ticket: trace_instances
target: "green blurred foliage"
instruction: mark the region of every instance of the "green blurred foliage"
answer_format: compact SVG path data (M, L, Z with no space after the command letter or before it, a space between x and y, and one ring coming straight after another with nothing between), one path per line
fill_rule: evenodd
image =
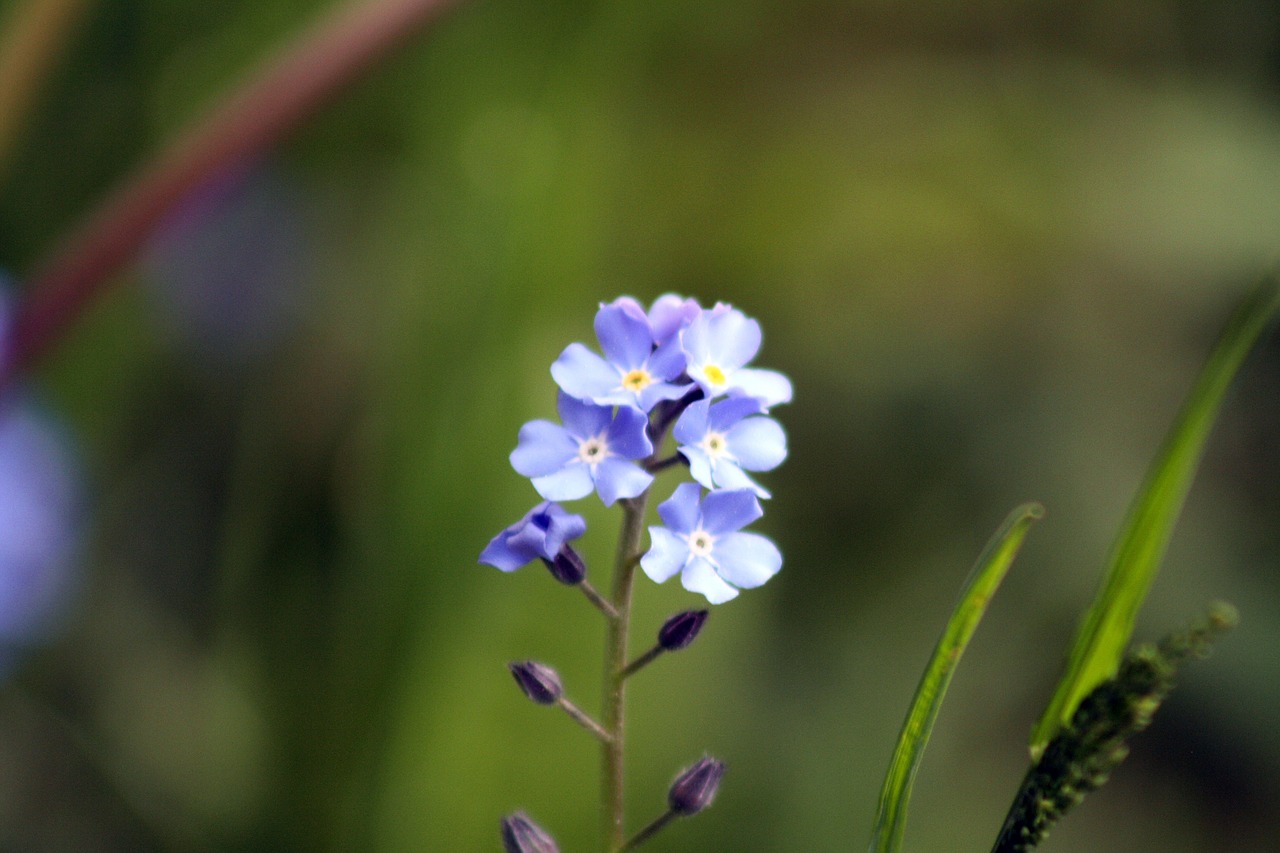
M1228 310L1280 247L1280 11L1274 2L726 2L722 0L522 3L488 0L467 5L348 93L256 170L292 188L308 249L300 298L264 346L247 354L210 352L184 339L154 265L134 265L37 372L43 392L67 414L84 445L96 502L85 558L88 583L63 640L36 655L0 698L0 848L28 850L496 850L499 816L524 807L571 851L594 849L597 749L572 723L521 698L503 664L532 657L557 666L571 696L590 711L598 701L600 616L534 566L509 577L474 562L481 547L537 499L506 461L521 422L554 411L548 365L570 340L590 342L594 306L623 292L647 300L667 290L736 303L766 328L762 363L792 375L797 400L781 411L792 458L766 481L775 495L759 528L779 541L786 568L772 583L715 610L699 643L637 675L632 692L628 809L635 825L660 811L672 775L707 750L730 765L715 808L669 829L647 850L860 850L870 831L878 787L916 681L974 556L1009 507L1033 497L1048 507L958 671L917 783L906 844L918 850L987 849L1026 766L1025 744L1128 500ZM1138 632L1159 636L1220 596L1239 605L1243 624L1183 684L1111 783L1056 830L1045 851L1264 851L1280 829L1280 694L1274 650L1280 641L1279 344L1273 337L1245 367ZM0 184L0 260L20 278L105 191L330 2L115 0L90 5ZM693 596L640 579L634 645ZM585 554L602 586L617 515L592 506Z

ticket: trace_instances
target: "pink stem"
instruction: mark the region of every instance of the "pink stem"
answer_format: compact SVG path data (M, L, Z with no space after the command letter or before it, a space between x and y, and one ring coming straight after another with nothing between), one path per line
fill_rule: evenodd
M458 0L373 0L352 3L302 35L283 53L181 134L169 147L104 200L77 228L64 238L30 280L26 302L20 308L11 337L8 357L0 368L0 388L7 387L17 373L41 356L78 318L115 272L130 261L176 203L212 174L252 159L278 142L377 61L434 20Z

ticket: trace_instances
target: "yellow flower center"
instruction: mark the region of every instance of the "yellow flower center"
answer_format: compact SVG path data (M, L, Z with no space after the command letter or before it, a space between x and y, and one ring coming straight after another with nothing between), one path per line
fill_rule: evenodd
M727 383L726 377L722 369L716 365L712 364L704 365L703 371L709 383L715 386L722 386Z
M623 376L621 384L624 389L633 392L640 392L655 381L650 373L641 368L637 368L630 371Z

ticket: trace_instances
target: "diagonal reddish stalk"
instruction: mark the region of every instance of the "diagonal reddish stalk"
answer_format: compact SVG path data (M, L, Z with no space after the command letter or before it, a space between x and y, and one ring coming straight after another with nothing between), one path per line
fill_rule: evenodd
M30 279L25 304L21 304L10 341L10 352L0 368L0 388L6 387L17 373L43 354L75 321L118 270L130 261L176 203L212 174L254 158L277 143L376 62L432 22L459 0L368 0L350 3L300 36L257 73L179 135L172 144L104 200L77 228L64 238Z

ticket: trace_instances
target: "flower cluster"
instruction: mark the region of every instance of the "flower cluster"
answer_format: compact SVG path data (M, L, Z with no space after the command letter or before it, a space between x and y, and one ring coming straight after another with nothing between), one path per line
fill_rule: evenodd
M703 309L695 300L665 294L648 309L627 296L601 306L593 322L603 356L578 342L568 345L549 370L559 389L557 407L561 423L535 419L522 427L510 461L515 471L528 478L545 502L493 539L479 560L508 572L539 558L561 579L572 584L555 567L583 566L568 542L585 533L585 521L555 503L583 498L595 492L606 506L641 496L653 485L655 473L675 463L685 463L694 482L681 484L657 510L664 525L649 527L651 546L639 562L646 575L660 583L679 573L684 586L717 604L734 598L740 589L761 586L781 568L781 554L768 538L741 530L764 513L760 502L771 495L748 474L778 467L787 454L785 434L768 410L792 399L791 382L781 373L748 366L759 350L762 338L759 324L726 303ZM668 430L676 445L674 455L660 458Z

